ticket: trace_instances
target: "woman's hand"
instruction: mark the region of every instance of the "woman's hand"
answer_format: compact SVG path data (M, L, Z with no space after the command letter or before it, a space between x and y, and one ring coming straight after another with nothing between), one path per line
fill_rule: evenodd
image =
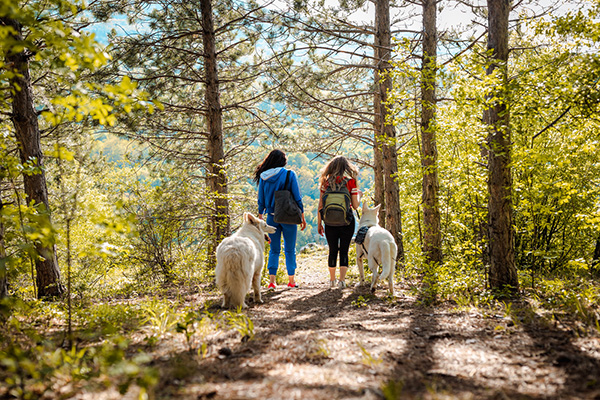
M307 225L305 219L304 214L302 214L302 220L300 226L302 232L306 227Z
M318 223L318 232L320 236L324 236L324 227L321 222L320 220Z

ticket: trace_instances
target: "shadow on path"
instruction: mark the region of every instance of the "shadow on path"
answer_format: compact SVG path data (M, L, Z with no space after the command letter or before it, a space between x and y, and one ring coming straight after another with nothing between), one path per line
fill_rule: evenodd
M243 343L231 335L218 344L228 343L233 353L225 357L210 357L199 363L197 373L209 382L226 385L226 390L243 390L244 384L263 394L274 388L288 387L301 393L303 398L314 399L354 398L367 396L390 399L430 399L439 398L462 399L600 399L600 361L578 347L573 335L550 326L525 303L512 307L521 319L507 329L503 316L452 311L445 305L437 307L423 305L423 301L402 294L394 300L389 300L379 291L379 297L371 294L367 285L344 290L309 285L298 289L286 289L264 293L265 305L252 305L248 312L256 326L256 339ZM315 379L296 379L294 373L303 369L325 374L336 368L367 379L366 383L351 385ZM350 341L342 342L351 336L353 341L361 341L368 350L382 355L382 364L376 375L369 376L368 368L355 356L358 350ZM306 355L312 345L322 338L337 344L336 350L355 352L354 358L339 353L314 359ZM462 319L470 325L465 329L458 321ZM495 331L502 325L504 330Z
M555 397L557 399L580 398L585 399L600 399L600 360L586 353L574 343L576 336L572 331L564 331L552 326L549 322L536 313L529 303L525 302L516 305L515 310L523 326L523 330L531 339L530 351L540 357L546 364L555 368L560 371L558 375L562 378L563 382Z

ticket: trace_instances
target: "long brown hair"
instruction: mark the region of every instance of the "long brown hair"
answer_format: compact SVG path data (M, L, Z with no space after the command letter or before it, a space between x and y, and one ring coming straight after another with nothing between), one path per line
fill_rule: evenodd
M345 157L340 155L335 157L328 162L322 169L320 174L319 182L320 188L325 188L327 183L330 185L334 185L337 177L343 177L346 173L350 177L356 179L359 173L358 168Z

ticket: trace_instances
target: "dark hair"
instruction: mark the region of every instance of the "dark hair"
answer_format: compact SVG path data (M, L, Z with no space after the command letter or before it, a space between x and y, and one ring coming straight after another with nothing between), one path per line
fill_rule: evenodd
M260 178L261 173L265 171L273 168L282 167L286 165L287 161L287 157L283 151L276 149L270 152L260 164L256 167L253 178L253 181L258 185Z

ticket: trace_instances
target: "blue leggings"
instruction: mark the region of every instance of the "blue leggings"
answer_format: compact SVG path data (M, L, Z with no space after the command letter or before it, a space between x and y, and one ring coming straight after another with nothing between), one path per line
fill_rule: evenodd
M297 232L297 225L293 224L285 224L275 223L273 220L273 215L267 213L267 224L276 228L277 229L275 233L269 235L271 241L267 267L270 275L276 275L279 264L279 258L281 250L281 237L283 233L284 245L284 252L287 272L290 276L295 275L296 265L296 253L295 249Z

